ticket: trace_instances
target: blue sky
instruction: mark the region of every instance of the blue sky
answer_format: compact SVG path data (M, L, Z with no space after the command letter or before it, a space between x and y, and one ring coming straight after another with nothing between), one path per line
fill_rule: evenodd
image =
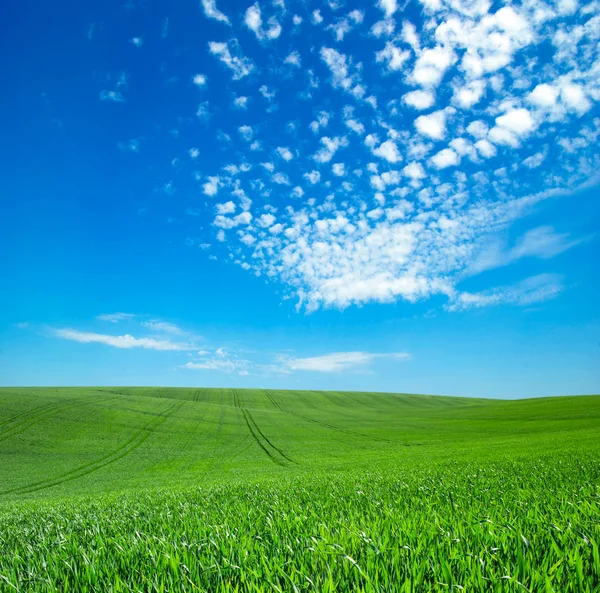
M2 212L0 219L0 383L5 385L142 384L374 390L495 397L513 397L600 392L600 343L598 245L600 162L600 3L578 1L501 3L478 0L383 0L369 4L346 2L161 2L13 3L2 8L3 77Z

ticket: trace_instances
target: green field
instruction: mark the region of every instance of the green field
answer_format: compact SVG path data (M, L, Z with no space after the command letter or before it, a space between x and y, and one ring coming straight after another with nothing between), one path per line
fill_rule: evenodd
M600 396L505 401L377 393L111 387L107 388L0 388L0 591L387 591L391 592L462 591L600 592Z

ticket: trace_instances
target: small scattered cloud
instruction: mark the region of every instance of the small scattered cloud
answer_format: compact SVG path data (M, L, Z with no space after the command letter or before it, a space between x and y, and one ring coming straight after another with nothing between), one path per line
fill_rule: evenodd
M121 92L117 91L107 90L101 90L99 97L101 101L115 102L118 103L124 102L124 98Z
M226 67L232 71L232 76L233 80L238 80L250 74L255 68L254 64L251 59L244 56L237 39L233 38L226 43L222 42L208 42L209 52L222 62Z
M229 18L216 7L216 0L201 0L202 6L205 14L207 18L213 19L226 24L231 25Z

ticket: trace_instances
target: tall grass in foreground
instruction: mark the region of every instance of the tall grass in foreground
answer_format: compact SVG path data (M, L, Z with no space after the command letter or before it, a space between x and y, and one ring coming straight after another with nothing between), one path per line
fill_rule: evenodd
M370 591L408 592L453 591L591 593L600 591L600 463L572 456L479 464L454 463L441 469L432 467L386 475L353 472L331 479L324 475L295 478L284 483L273 482L228 484L209 488L108 495L92 500L75 499L49 503L13 503L0 509L0 591L46 592L197 591Z

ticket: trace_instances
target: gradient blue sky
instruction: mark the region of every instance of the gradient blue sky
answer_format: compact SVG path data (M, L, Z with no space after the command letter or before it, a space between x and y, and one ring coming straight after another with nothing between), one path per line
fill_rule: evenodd
M516 397L600 392L599 246L600 6L597 1L499 3L482 0L383 0L369 4L346 2L169 2L122 0L118 2L4 2L1 11L3 141L0 147L2 181L0 230L0 385L142 384L372 390L502 397Z

